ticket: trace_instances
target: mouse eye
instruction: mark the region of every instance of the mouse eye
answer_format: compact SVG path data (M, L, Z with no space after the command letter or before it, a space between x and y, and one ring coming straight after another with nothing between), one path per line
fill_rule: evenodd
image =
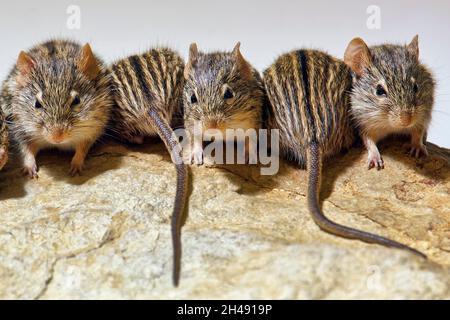
M198 101L198 100L195 94L192 94L191 98L191 102L192 104L196 104Z
M43 107L39 100L37 98L34 105L34 107L37 109L41 109Z
M79 96L75 96L73 99L72 104L71 102L71 107L74 107L80 104L81 100L80 100Z
M376 95L382 97L382 96L386 97L387 96L387 92L386 91L383 87L382 85L377 85L376 90Z
M417 84L415 83L414 83L413 87L413 91L416 95L418 93L418 89L419 89Z
M228 88L225 90L224 97L223 96L224 100L232 99L234 96L232 91Z

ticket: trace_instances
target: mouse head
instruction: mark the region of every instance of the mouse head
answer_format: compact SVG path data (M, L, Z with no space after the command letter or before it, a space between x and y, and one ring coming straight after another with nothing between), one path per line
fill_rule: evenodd
M259 128L261 121L261 108L264 94L262 82L260 76L244 58L240 51L240 43L237 43L232 52L218 52L205 54L198 51L196 43L190 45L189 60L185 68L184 75L186 80L184 90L185 122L188 128L195 121L201 122L203 131L214 129L223 131L227 129L240 129Z
M104 98L98 90L104 81L101 77L101 66L88 44L81 48L75 45L58 48L53 48L54 52L44 55L33 50L28 53L22 51L19 55L16 66L16 90L14 90L13 104L15 117L23 124L24 136L38 138L52 144L58 144L71 143L77 140L86 138L89 133L100 130L99 120L103 117L98 101Z
M369 48L362 39L358 38L353 39L348 46L343 60L352 69L354 76L354 87L352 93L352 110L357 122L363 125L367 121L366 125L375 126L371 129L383 128L387 126L392 130L402 130L418 126L425 126L429 123L433 101L434 81L429 71L419 63L419 50L418 35L407 46L387 45L376 46Z

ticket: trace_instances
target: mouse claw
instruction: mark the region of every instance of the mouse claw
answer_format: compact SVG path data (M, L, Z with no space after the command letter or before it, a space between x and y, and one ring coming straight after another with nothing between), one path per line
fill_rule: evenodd
M377 154L369 154L368 161L368 170L375 168L378 170L384 169L384 162L379 153Z
M30 179L37 179L39 178L38 173L39 170L36 164L33 165L24 167L22 170L23 174L29 176Z
M403 146L407 149L410 156L415 158L419 158L422 156L426 157L428 156L428 152L426 146L423 144L414 144L408 143Z
M81 175L82 170L83 171L84 166L83 164L79 164L73 163L72 162L71 167L69 171L69 174L73 177L77 175Z
M422 146L419 146L411 148L411 150L414 155L414 157L419 158L423 156L426 157L428 156L427 146L426 148L424 145L420 145Z
M203 164L203 150L201 149L196 150L194 149L191 154L191 162L192 164L201 165Z
M216 164L214 160L215 159L213 159L209 157L204 157L203 160L203 164L208 168L212 168L216 166Z
M385 169L384 168L384 162L381 158L377 163L377 170Z
M193 162L193 164L200 166L203 165L203 158L202 156L194 155Z

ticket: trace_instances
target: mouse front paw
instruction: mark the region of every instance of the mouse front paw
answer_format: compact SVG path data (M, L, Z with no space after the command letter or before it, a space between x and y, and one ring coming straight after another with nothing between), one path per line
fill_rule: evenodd
M202 165L203 163L203 153L201 152L194 152L192 155L192 163L198 165Z
M378 152L369 151L367 164L369 170L373 168L375 168L378 170L384 169L384 162L379 152L377 151Z
M69 173L73 178L73 176L80 175L84 168L84 162L82 162L72 161L70 171L69 169Z
M203 160L203 149L201 148L195 148L191 151L190 156L190 163L192 164L199 165L203 165L204 161Z
M212 168L216 167L216 163L214 159L208 156L204 156L203 158L203 162L204 166L208 168Z
M2 147L1 149L0 147L0 170L2 169L7 162L8 160L8 153L6 149Z
M29 176L30 179L38 179L38 172L39 170L36 164L36 163L28 165L27 166L26 164L22 170L23 174Z
M426 157L428 156L428 152L426 146L423 144L407 144L407 149L409 153L410 156L413 157L418 158L422 156Z

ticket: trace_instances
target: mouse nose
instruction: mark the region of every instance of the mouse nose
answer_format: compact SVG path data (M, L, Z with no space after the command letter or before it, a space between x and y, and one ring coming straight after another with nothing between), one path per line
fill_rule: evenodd
M411 125L412 121L412 113L408 111L401 113L399 119L402 126L406 127L410 125Z
M218 121L216 119L212 119L210 120L206 120L205 123L205 127L208 129L217 129L218 127Z
M63 142L65 137L64 130L60 128L55 128L51 133L51 139L53 143L61 143Z

